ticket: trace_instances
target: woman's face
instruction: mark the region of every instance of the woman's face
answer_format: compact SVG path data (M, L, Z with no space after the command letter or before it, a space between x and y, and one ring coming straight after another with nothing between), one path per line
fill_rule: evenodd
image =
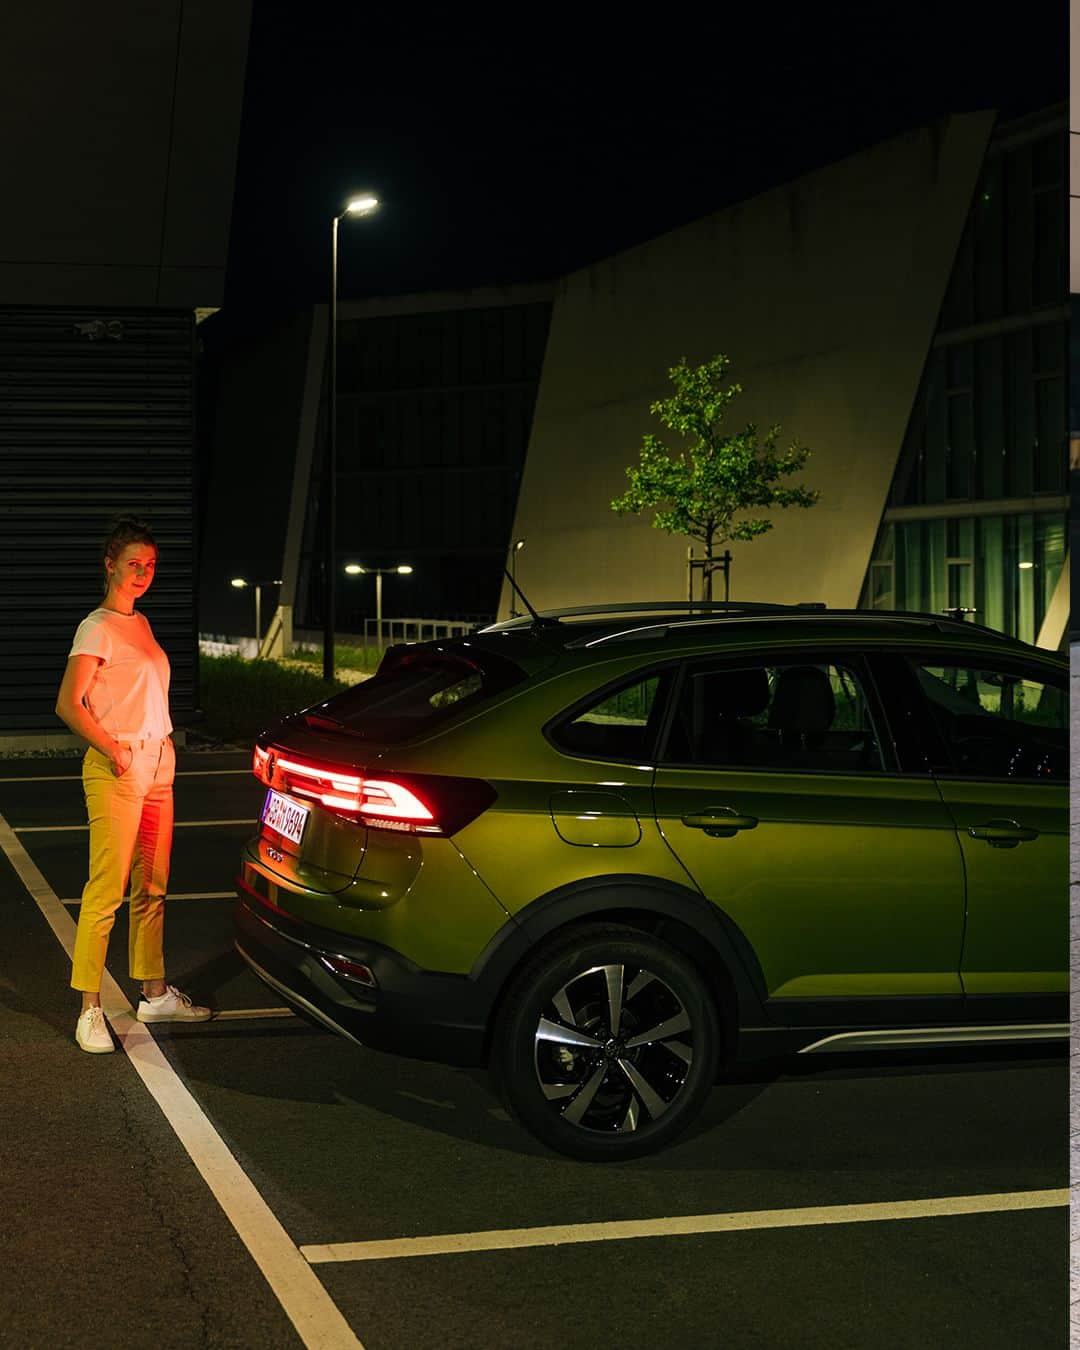
M153 545L135 542L126 546L115 560L105 558L105 564L109 581L109 594L115 599L126 602L123 607L128 608L149 588L155 573L157 550Z

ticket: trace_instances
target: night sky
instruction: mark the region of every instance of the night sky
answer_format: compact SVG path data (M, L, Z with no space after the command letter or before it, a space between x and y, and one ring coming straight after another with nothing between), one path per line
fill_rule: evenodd
M1064 0L1030 0L1000 26L993 6L960 0L936 3L717 6L708 17L685 7L649 6L639 26L613 9L601 20L589 7L503 7L487 26L448 7L435 16L414 7L255 0L225 304L287 312L325 298L329 285L330 219L352 191L371 187L386 203L377 216L341 226L340 293L343 298L538 280L563 274L950 111L995 107L1010 117L1067 99L1067 6Z

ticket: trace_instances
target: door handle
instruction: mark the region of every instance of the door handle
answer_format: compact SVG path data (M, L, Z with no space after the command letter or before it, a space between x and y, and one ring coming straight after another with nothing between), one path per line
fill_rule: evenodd
M985 841L994 847L1005 848L1015 848L1019 843L1035 840L1040 832L1035 828L1024 826L1013 820L1001 819L994 819L983 825L969 827L968 833L972 838Z
M691 828L701 829L710 837L733 837L738 831L752 829L758 825L758 818L738 813L732 808L710 808L702 811L686 814L681 817L682 823Z

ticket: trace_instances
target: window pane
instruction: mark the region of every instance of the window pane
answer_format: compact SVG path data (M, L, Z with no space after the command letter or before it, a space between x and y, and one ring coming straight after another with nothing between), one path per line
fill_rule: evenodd
M648 750L651 738L650 717L655 707L660 678L654 675L605 695L597 702L556 729L551 737L559 748L575 753L607 759L640 759Z
M859 679L850 668L825 663L692 671L685 680L664 756L666 762L736 768L859 773L883 771L880 743Z
M1035 382L1036 401L1035 491L1064 491L1067 453L1065 429L1066 409L1065 385L1063 377L1043 377Z
M889 610L896 609L895 584L895 565L892 561L880 562L871 562L870 579L870 608Z
M954 770L967 776L978 777L1064 780L1067 773L1067 698L1064 688L1013 673L956 665L920 664L915 668L919 683L928 700L935 723L947 747Z
M1060 300L1065 288L1064 261L1064 230L1065 200L1063 192L1043 191L1034 198L1034 224L1035 254L1033 262L1033 300L1035 304L1045 304Z
M972 494L974 447L974 422L973 399L971 392L952 393L947 399L948 436L947 451L946 492L949 499L969 499Z
M362 738L397 743L430 733L435 727L464 711L470 710L524 679L526 674L511 661L481 653L470 660L406 650L400 654L388 653L375 676L336 695L319 707L318 712L339 723L349 733Z

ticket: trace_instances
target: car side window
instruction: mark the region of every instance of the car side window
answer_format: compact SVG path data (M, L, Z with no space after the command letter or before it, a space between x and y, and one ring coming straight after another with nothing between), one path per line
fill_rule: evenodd
M927 661L914 663L915 674L955 772L971 777L1010 778L1062 781L1067 777L1068 727L1068 701L1065 687L1049 681L1039 672L1023 673L976 664Z
M852 667L837 663L815 662L716 668L691 668L686 671L663 757L666 762L727 767L804 771L881 772L884 768L880 739L861 679Z
M650 752L654 739L654 722L661 676L654 674L613 691L609 690L552 731L551 738L560 749L592 757L617 760L640 760Z

